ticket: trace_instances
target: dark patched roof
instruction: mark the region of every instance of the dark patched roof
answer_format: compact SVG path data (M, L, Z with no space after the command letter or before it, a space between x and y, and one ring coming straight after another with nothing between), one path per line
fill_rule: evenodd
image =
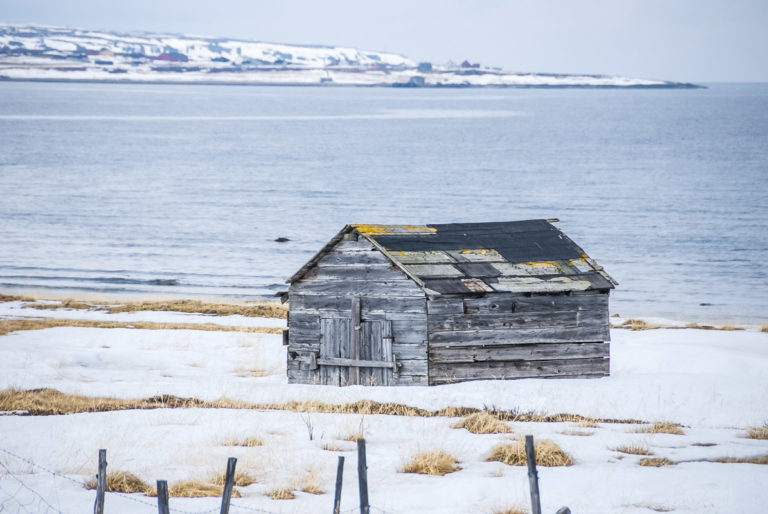
M556 292L609 289L615 286L613 279L578 246L549 221L541 219L509 222L465 223L423 225L348 225L320 252L287 282L295 282L347 233L356 232L372 243L428 293L450 294L494 292Z

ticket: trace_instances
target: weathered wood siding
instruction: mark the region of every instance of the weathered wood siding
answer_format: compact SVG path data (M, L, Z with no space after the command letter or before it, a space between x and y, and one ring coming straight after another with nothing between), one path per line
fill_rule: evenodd
M370 243L363 238L342 240L302 278L290 286L289 293L288 383L325 383L328 377L321 377L322 368L311 369L309 353L319 354L321 345L321 320L351 320L351 304L354 297L360 297L361 321L387 320L392 332L392 353L400 366L389 385L428 385L426 299L422 290ZM369 350L363 349L362 357L369 355Z
M543 295L493 294L481 297L442 296L428 301L429 367L429 384L439 384L470 380L539 377L593 377L609 375L609 343L608 294L596 292L592 294L559 294Z

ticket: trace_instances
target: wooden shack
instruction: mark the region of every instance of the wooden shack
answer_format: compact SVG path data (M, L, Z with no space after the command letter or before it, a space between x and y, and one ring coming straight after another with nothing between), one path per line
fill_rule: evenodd
M507 222L422 225L347 225L287 281L291 286L283 298L289 301L287 369L289 383L349 385L433 385L470 380L542 377L597 377L609 375L609 292L617 283L578 246L547 219Z

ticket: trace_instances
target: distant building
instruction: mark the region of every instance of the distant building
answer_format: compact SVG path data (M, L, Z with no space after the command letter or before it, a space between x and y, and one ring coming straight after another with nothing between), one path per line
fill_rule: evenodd
M188 62L189 60L187 56L183 54L175 52L164 52L155 57L155 60L171 62Z
M420 62L418 65L418 71L424 73L433 71L432 63L428 62Z
M480 64L478 63L471 63L467 60L466 60L461 63L461 68L476 68L474 69L480 68Z

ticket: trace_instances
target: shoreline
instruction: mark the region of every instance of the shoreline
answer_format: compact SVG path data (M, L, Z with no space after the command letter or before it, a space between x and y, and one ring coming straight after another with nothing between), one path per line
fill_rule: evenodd
M356 83L318 82L287 82L235 80L220 81L208 80L156 80L64 78L17 78L0 75L0 83L5 82L64 83L97 84L161 85L250 86L343 88L379 88L412 89L574 89L621 90L625 89L636 90L660 90L671 90L708 89L707 86L690 83L653 84L635 84L629 85L607 84L601 85L579 84L471 84L432 84L414 85L410 83Z

